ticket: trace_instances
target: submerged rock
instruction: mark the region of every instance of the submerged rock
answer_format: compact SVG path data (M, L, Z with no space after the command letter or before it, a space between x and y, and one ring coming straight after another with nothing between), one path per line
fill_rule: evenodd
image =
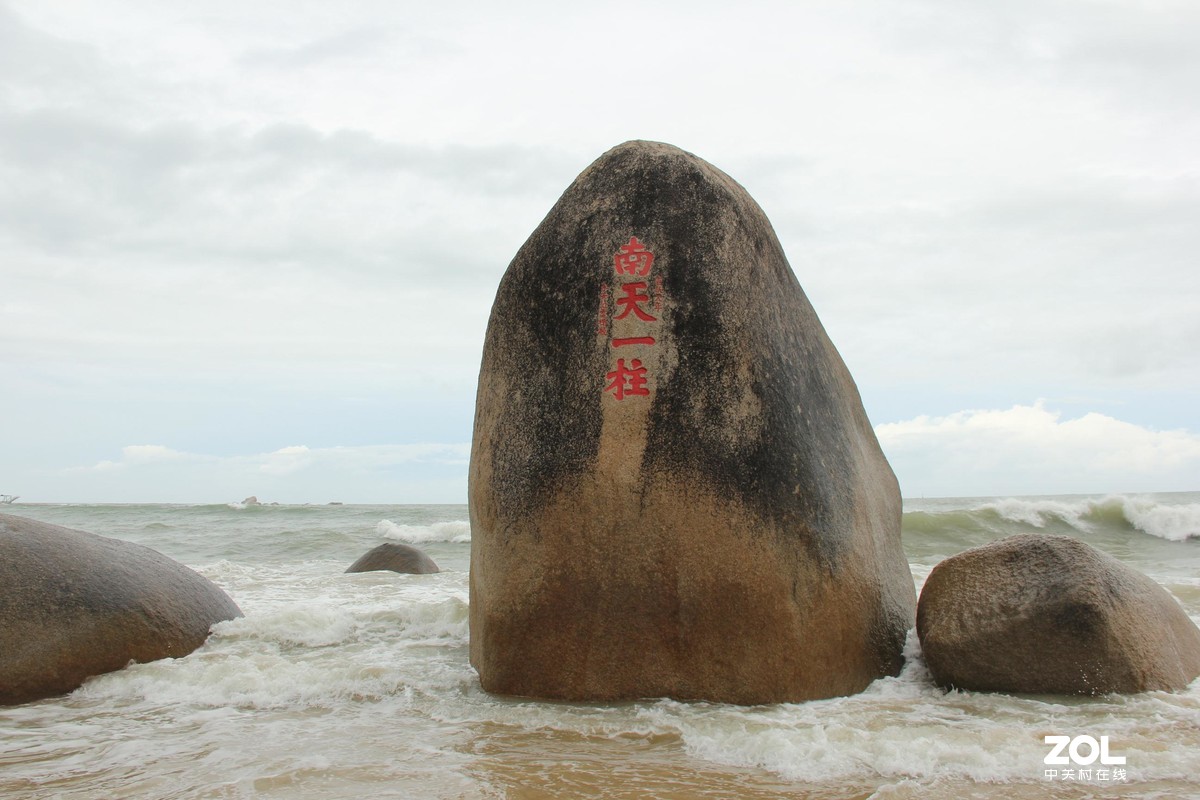
M934 680L942 686L981 691L1068 694L1130 693L1156 689L1181 690L1200 673L1200 631L1170 594L1149 577L1078 539L1040 534L1020 534L943 559L931 572L922 591L918 608L917 629L925 659Z
M144 662L189 654L204 642L213 623L242 616L240 610L222 590L192 570L149 548L16 516L0 515L0 704L20 703L70 692L89 677L123 668L131 661Z
M608 152L577 178L516 255L501 282L491 314L480 372L470 473L471 556L470 653L485 690L578 701L663 696L743 703L796 701L858 692L876 678L898 673L917 598L900 542L901 497L849 374L798 283L762 210L736 182L703 160L667 144L631 141Z
M413 546L397 543L384 543L367 552L352 564L345 572L350 573L387 570L400 573L415 574L427 574L438 573L440 570L436 563L426 554Z

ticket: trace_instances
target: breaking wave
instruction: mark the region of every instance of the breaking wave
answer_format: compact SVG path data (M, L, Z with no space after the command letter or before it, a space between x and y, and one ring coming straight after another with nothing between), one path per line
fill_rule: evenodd
M385 519L378 522L376 528L377 534L384 538L415 544L434 542L466 543L471 541L470 523L466 521L456 521L436 522L426 525L398 524Z
M993 514L1002 520L1040 528L1064 525L1084 533L1135 531L1169 541L1181 541L1200 537L1200 504L1176 505L1165 504L1148 497L1113 495L1102 498L1076 501L1007 499L983 504L969 513Z
M938 508L935 501L909 503L903 518L904 534L927 540L943 540L968 546L1002 536L1033 531L1091 539L1145 535L1168 541L1179 542L1200 538L1200 504L1177 504L1146 496L1111 495L1103 497L1073 498L1016 498L990 499L969 507Z

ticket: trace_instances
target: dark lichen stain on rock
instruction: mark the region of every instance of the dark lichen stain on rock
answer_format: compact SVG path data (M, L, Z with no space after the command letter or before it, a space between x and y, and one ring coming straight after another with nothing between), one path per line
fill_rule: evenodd
M804 300L797 283L797 297L788 298L761 293L762 305L753 312L762 315L772 335L760 338L757 326L748 325L734 332L722 311L729 291L746 292L757 282L753 270L763 267L752 262L702 267L686 246L678 256L668 250L671 267L665 282L670 295L686 299L671 317L679 361L671 382L658 393L651 411L644 471L689 472L710 483L712 490L741 501L782 531L804 531L801 540L830 565L836 559L839 539L822 535L847 523L825 500L837 494L831 484L849 459L842 425L813 425L814 406L800 410L793 398L831 395L831 388L807 357L808 343L795 340L787 326L774 327L770 322L796 310L781 307L788 301ZM667 242L697 242L730 199L719 186L707 185L692 213L666 216ZM727 434L728 418L724 405L749 389L762 408L754 427L735 437ZM713 286L704 276L714 271L728 271L736 277L726 287ZM799 431L800 448L782 444L772 431ZM742 375L753 376L746 387L738 384ZM785 279L795 284L789 268Z
M489 323L486 346L503 351L510 363L496 365L508 378L505 390L511 401L502 406L497 424L498 436L524 442L522 447L498 447L493 450L496 501L508 514L541 506L560 491L565 480L584 471L596 458L602 421L596 399L602 389L602 361L597 359L593 340L600 275L567 268L576 258L602 259L603 246L589 239L587 226L575 226L556 217L557 206L543 224L555 225L556 234L531 241L518 253L501 283ZM595 374L593 382L580 383L579 374Z
M1080 639L1084 639L1096 633L1103 623L1101 611L1092 603L1080 602L1066 602L1055 607L1050 611L1055 629Z

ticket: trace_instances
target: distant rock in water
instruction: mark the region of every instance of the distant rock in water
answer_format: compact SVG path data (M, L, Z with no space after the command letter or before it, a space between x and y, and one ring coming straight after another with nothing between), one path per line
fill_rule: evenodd
M213 623L242 616L240 610L224 592L199 574L155 551L142 546L11 515L0 515L0 704L14 704L67 693L92 676L120 669L131 661L144 662L187 655L204 642Z
M441 570L430 557L420 550L409 545L397 543L384 543L370 550L351 565L345 572L350 573L389 570L394 572L412 574L428 574L437 573Z
M942 686L981 691L1066 694L1132 693L1149 690L1179 690L1200 674L1200 631L1170 594L1147 576L1085 543L1069 537L1021 533L958 554L941 561L928 576L918 606L917 628L925 661L935 681Z
M245 506L254 506L261 505L260 501L258 500L257 496L249 496L243 500L241 504Z
M470 474L471 557L470 654L485 690L506 694L591 701L663 696L748 704L815 699L858 692L878 677L898 673L917 598L900 541L901 500L896 480L878 445L853 381L805 296L764 213L742 187L710 164L669 144L631 141L607 152L576 179L518 252L500 283L488 326L479 381Z

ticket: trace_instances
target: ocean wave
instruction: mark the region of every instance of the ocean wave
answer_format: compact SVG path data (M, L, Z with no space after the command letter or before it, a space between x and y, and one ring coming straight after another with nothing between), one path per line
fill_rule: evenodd
M465 591L454 587L377 591L374 587L344 584L344 592L329 599L281 604L214 625L211 638L199 649L186 657L138 664L91 679L77 693L82 698L220 707L295 709L339 706L347 700L390 700L404 702L407 688L431 683L435 693L457 685L470 670L465 657L468 633L468 606Z
M348 610L318 603L293 605L265 613L255 614L219 623L214 628L214 633L219 637L239 637L270 641L283 645L310 648L328 647L348 642L355 638L357 625L354 617Z
M981 504L970 511L974 514L993 515L1001 520L1040 529L1067 528L1087 533L1115 531L1135 531L1169 541L1182 541L1200 537L1200 504L1167 504L1150 497L1140 496L1110 495L1099 499L1093 498L1075 500L1009 498Z
M346 701L379 700L400 694L405 686L403 672L378 661L358 662L351 659L296 658L294 654L267 649L252 654L213 649L195 653L184 659L166 659L144 664L134 664L122 670L92 678L74 694L81 699L129 704L143 700L155 706L188 705L203 708L286 709L334 707Z
M931 781L994 783L1034 786L1043 776L1046 733L1098 732L1111 737L1119 753L1128 755L1131 773L1140 779L1188 776L1186 748L1165 748L1157 743L1156 724L1187 725L1195 699L1177 700L1178 695L1147 693L1128 698L1115 696L1058 703L1048 698L965 691L946 692L933 684L923 660L915 632L910 630L905 649L906 662L899 676L876 680L860 694L801 703L750 708L660 701L639 714L659 728L676 729L689 753L712 763L765 769L787 779L834 787L866 778L916 782L928 789ZM1156 713L1164 713L1164 721L1150 722ZM965 796L952 790L935 796Z
M466 521L455 521L437 522L426 525L418 525L398 524L385 519L378 522L376 529L377 534L385 538L415 544L434 542L466 543L471 541L470 523Z
M1135 528L1151 535L1174 541L1200 538L1200 503L1180 506L1163 506L1150 501L1144 502L1136 498L1128 499L1121 503L1121 513Z

